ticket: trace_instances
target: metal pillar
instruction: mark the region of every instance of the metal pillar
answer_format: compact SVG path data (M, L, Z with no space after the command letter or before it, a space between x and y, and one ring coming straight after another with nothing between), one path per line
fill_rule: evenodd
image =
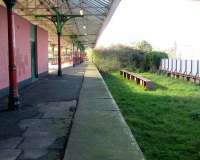
M180 71L178 72L182 73L182 60L180 58Z
M62 68L61 59L61 44L60 43L61 33L58 33L58 76L62 76L62 69L61 66Z
M53 59L52 64L56 64L56 61L54 60L55 58L55 46L57 45L53 44L51 45L52 47L52 55Z
M79 64L81 64L81 49L79 49Z
M77 45L77 61L78 65L80 61L79 52L79 47Z
M79 65L81 63L80 54L80 48L78 53L79 61Z
M189 80L187 77L187 60L185 60L185 71L184 75L188 82Z
M75 49L74 48L75 46L73 42L72 44L72 59L73 67L75 67L75 53L74 55Z
M79 64L79 49L77 45L77 64Z
M77 46L75 46L75 64L77 65L78 60L77 62L78 59L77 58Z
M71 19L79 17L83 17L83 15L70 15L60 14L57 10L55 15L36 15L36 17L41 18L45 18L53 22L56 28L58 37L58 76L62 76L62 72L61 59L61 52L60 39L63 29L64 24Z
M8 52L9 64L9 96L8 109L11 110L16 110L19 106L20 105L19 98L18 88L17 79L17 71L15 59L15 28L14 19L13 8L16 3L16 0L3 0L6 5L7 9L8 30L8 48L9 54Z

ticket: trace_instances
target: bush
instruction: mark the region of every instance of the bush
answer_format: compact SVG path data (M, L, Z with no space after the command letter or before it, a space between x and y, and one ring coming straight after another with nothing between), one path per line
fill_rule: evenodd
M167 58L168 57L166 53L162 52L155 51L147 52L147 50L141 49L141 50L130 47L129 46L117 45L118 46L113 46L109 48L103 49L99 49L93 50L93 55L92 57L93 61L99 69L100 70L104 72L107 72L121 69L122 68L127 68L134 71L136 70L139 71L154 71L158 69L159 69L161 59L163 58Z
M152 51L152 52L146 54L145 57L145 70L148 71L148 70L155 71L159 69L160 65L161 59L165 58L169 58L168 57L167 53L163 52L156 51Z
M119 70L120 68L119 62L117 58L118 57L110 54L106 54L109 53L105 51L107 50L102 51L98 50L96 50L93 52L93 56L92 58L94 63L95 63L99 70L103 71L101 72L106 72L110 71Z

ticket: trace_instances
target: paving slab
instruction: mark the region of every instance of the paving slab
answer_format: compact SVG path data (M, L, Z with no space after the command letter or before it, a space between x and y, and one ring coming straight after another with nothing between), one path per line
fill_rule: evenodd
M11 138L5 139L0 141L0 149L15 149L20 143L23 139L22 137L13 137L15 138Z
M70 119L25 119L27 120L22 120L19 125L22 128L26 128L26 132L25 130L24 134L30 130L35 131L51 132L49 133L59 134L65 132L65 131L70 124Z
M119 111L119 108L117 107L116 106L113 102L113 100L114 99L110 98L100 97L102 98L97 98L88 100L88 98L83 98L79 101L79 105L83 106L78 110L87 110L91 109L89 110L104 111Z
M65 101L69 101L78 99L84 75L84 72L86 64L81 64L83 65L78 66L75 68L69 68L63 69L63 76L58 78L57 73L53 73L41 78L35 83L30 86L25 88L21 94L21 98L23 99L22 103L25 104L30 104L30 101L32 105L44 102L52 102ZM29 93L27 94L22 94L24 93Z
M18 149L41 149L48 148L56 139L55 137L51 136L44 136L40 137L26 137L22 143L21 143L19 147L18 145Z
M17 159L20 155L22 152L22 150L16 149L3 149L5 150L0 150L0 159L3 160L17 160Z
M9 112L6 110L0 110L0 160L61 160L63 157L67 140L69 135L74 113L75 113L84 75L85 68L88 64L83 64L74 68L72 67L63 69L63 76L58 78L57 73L52 72L52 74L46 76L41 78L25 88L20 90L21 106L17 111ZM4 100L0 100L0 108L3 105L7 106L7 99L2 99Z
M76 108L76 100L72 100L74 101L70 101L62 102L63 101L57 102L50 102L43 104L41 104L39 105L40 111L44 113L45 114L41 117L44 118L71 118L73 116L73 112L71 112L71 108Z
M108 93L107 92L105 88L99 88L95 87L97 88L90 89L90 91L87 91L83 93L85 94L81 96L86 98L90 97L94 99L99 98L99 99L102 98L111 98L110 94Z
M20 160L30 160L28 159L34 160L38 159L46 155L47 153L48 155L48 150L46 149L25 149L21 155L20 158Z
M62 159L62 156L59 156L63 154L61 151L55 150L38 149L25 149L18 159L16 160L58 160Z
M86 71L81 91L77 110L72 128L67 147L65 154L64 160L129 160L144 160L144 157L136 141L124 119L118 107L108 89L100 74L96 68L93 64L89 64Z
M98 111L92 110L88 113L87 111L81 111L78 113L77 114L76 121L75 119L73 128L79 130L81 130L82 128L85 130L90 129L90 128L92 129L87 131L93 131L93 129L97 130L101 130L103 127L103 131L105 132L108 132L107 134L111 134L113 133L109 133L110 130L128 128L128 126L126 125L124 125L124 119L121 118L121 113L118 111L102 111L96 110ZM78 127L78 126L82 127L80 129ZM80 137L82 134L83 133L80 133ZM76 134L75 131L74 133ZM71 136L73 136L72 134ZM77 132L78 134L78 131Z

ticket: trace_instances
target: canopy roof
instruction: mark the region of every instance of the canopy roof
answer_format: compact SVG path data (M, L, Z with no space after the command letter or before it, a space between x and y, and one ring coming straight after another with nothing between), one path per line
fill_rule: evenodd
M77 35L79 40L85 45L90 47L94 47L99 35L105 27L112 16L114 12L121 0L18 0L14 11L19 15L27 19L33 23L49 31L49 39L50 43L55 44L57 43L56 29L52 22L46 19L42 18L36 18L36 15L53 15L57 12L61 14L71 15L75 15L80 14L80 10L83 10L84 14L84 17L78 17L70 20L64 25L63 36L63 45L67 45L70 41L69 36L73 33ZM2 0L0 0L0 4L4 4Z

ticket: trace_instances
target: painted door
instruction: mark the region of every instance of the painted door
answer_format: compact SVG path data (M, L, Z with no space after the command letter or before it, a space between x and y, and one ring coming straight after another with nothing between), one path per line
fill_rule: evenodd
M31 25L31 42L30 40L31 46L31 66L32 80L36 79L37 77L37 60L36 56L37 58L36 53L36 27L35 25Z

